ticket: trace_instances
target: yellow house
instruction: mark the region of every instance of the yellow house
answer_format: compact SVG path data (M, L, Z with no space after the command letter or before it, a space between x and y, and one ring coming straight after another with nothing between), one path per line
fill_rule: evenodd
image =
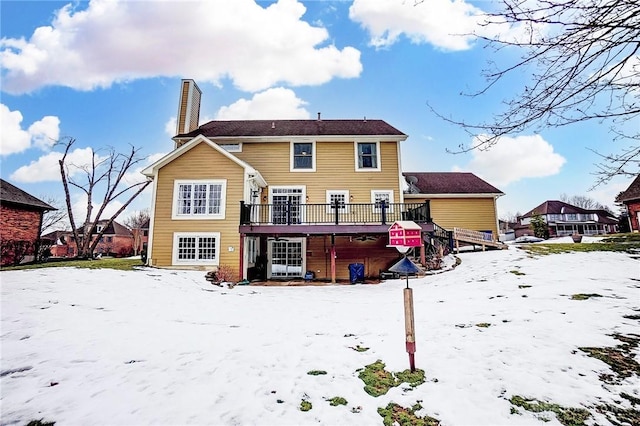
M153 266L211 269L215 266L232 270L236 279L286 279L307 276L329 280L352 278L351 264L362 264L365 276L377 276L398 259L398 251L388 247L388 228L397 220L414 220L427 233L434 230L429 211L429 203L422 200L405 202L404 179L401 172L400 145L408 136L382 120L326 120L320 117L310 120L257 120L211 121L198 127L201 92L193 80L182 80L175 149L142 172L153 181L152 210L149 237L148 263Z
M406 202L429 202L433 222L446 229L462 228L470 230L491 233L494 240L498 239L498 222L496 200L505 193L471 173L457 172L404 172L404 177L407 183L405 198Z

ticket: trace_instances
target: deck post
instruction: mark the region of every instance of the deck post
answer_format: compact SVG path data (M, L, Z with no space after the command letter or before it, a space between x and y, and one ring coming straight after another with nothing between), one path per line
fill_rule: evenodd
M335 238L335 234L332 234L331 237L330 259L331 271L331 283L334 284L336 283L336 257Z
M245 276L244 271L244 246L245 238L246 234L240 234L239 255L239 281L240 281L244 280Z

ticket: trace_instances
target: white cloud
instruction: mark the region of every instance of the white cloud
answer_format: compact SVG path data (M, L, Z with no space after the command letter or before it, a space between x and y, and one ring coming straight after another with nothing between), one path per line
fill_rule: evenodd
M509 40L522 39L523 35L530 34L524 26L513 26L495 17L491 25L487 25L487 18L484 11L463 0L426 0L421 2L394 0L354 0L349 12L350 18L369 32L371 45L377 48L387 47L395 43L403 34L414 44L428 43L440 49L453 51L470 49L477 36Z
M289 89L279 87L270 89L263 92L255 94L250 100L245 99L241 99L230 105L220 108L216 115L216 119L221 120L248 119L307 119L311 116L305 108L306 102L296 96L295 92Z
M59 165L58 161L62 158L62 152L51 152L24 166L19 168L9 177L17 182L30 183L50 181L61 181ZM77 167L81 167L91 164L92 149L88 147L81 149L75 149L67 154L66 164L76 166L69 168L69 173L74 176L81 172Z
M4 38L0 40L0 62L3 68L3 90L12 93L26 93L48 85L61 85L80 90L91 90L98 87L107 87L116 82L159 76L183 76L217 84L224 78L230 78L237 87L246 91L260 91L280 82L292 85L318 85L335 78L351 78L359 76L362 70L359 51L352 47L338 48L330 43L327 29L315 27L301 19L307 9L295 0L281 0L264 8L252 0L179 2L175 1L160 1L151 3L143 1L92 0L84 10L75 11L70 4L59 10L51 25L37 28L28 39Z
M177 120L176 116L174 116L169 119L166 121L164 129L166 134L170 137L176 136Z
M481 15L483 11L464 1L446 0L430 0L416 4L412 1L384 0L377 1L355 0L350 8L349 15L352 20L361 24L369 33L371 37L370 43L376 47L383 47L393 45L403 33L414 43L429 43L439 48L450 50L461 50L468 49L473 39L472 33L478 29L478 23L482 21Z
M52 116L45 116L43 119L35 122L30 126L28 130L32 137L34 145L44 150L50 149L59 139L59 129L60 121L58 117Z
M531 135L533 136L503 137L491 148L484 150L476 149L471 152L473 157L464 169L475 173L492 184L498 186L504 186L525 178L536 178L556 175L567 160L555 151L553 146L539 135ZM475 139L473 143L476 147L479 141Z
M2 130L0 133L0 155L3 156L22 152L30 148L32 144L42 149L48 149L59 139L59 129L60 121L58 117L52 116L45 116L41 120L34 122L26 131L22 127L23 116L20 111L11 111L5 104L0 104L0 126Z

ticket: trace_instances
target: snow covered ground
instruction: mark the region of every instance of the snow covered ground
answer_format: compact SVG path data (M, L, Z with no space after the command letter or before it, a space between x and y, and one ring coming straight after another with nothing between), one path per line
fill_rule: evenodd
M640 379L636 374L615 385L603 383L598 375L612 372L608 365L580 351L578 347L611 347L621 344L611 334L640 334L639 320L626 318L640 314L640 262L622 253L590 252L532 257L512 246L509 250L459 254L463 263L452 271L413 280L417 348L415 365L426 372L426 382L412 390L400 385L377 399L364 392L357 370L380 359L391 372L408 369L404 330L403 298L404 278L375 285L344 285L317 287L216 287L206 283L203 272L144 269L132 272L62 268L1 272L1 424L24 424L33 419L55 421L57 425L206 425L382 425L377 409L392 401L408 408L419 400L423 408L417 413L439 419L443 425L543 425L538 415L519 409L519 414L512 414L511 396L518 395L568 407L587 408L592 414L587 424L611 425L594 407L616 401L619 407L630 407L629 401L618 396L623 392L640 399ZM348 400L347 406L331 406L326 399L339 396ZM572 300L572 294L601 294L585 300ZM303 398L313 404L309 412L299 410ZM325 370L327 375L308 375L310 370ZM547 425L560 424L552 414ZM359 345L370 349L361 353L353 349Z

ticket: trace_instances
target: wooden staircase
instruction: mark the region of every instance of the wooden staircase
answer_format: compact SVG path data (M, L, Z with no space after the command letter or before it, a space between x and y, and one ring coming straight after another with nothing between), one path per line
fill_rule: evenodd
M453 238L456 252L459 252L460 243L483 246L481 247L484 252L486 247L501 249L507 248L507 245L499 241L494 240L494 237L492 233L488 233L459 228L453 228Z

